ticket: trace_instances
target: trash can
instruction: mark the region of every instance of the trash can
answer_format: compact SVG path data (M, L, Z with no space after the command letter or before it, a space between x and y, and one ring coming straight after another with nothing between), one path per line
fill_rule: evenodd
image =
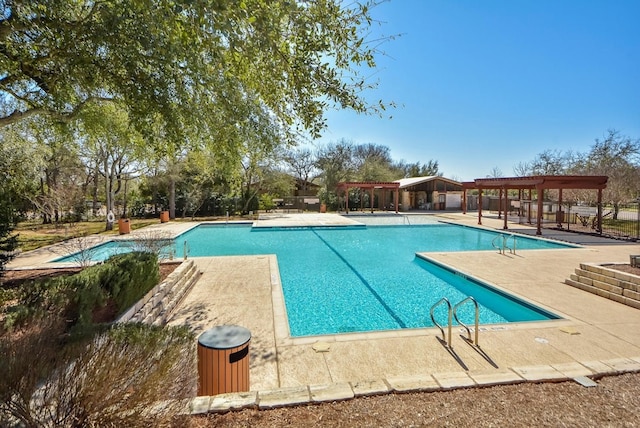
M202 333L198 339L198 373L199 377L198 396L209 396L223 393L249 391L249 342L251 338L251 334L249 330L243 327L235 325L224 325L215 327Z
M160 215L160 219L161 223L164 223L169 222L169 211L161 211Z
M122 218L118 220L118 224L119 234L128 234L131 232L131 228L130 221L129 219L122 219Z

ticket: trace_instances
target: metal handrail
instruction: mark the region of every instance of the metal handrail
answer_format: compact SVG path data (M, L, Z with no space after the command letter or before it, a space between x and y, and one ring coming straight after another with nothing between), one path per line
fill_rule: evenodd
M513 246L512 250L510 247L510 250L512 254L516 254L516 236L515 234L511 234L507 239L506 237L507 241L510 237L513 241Z
M496 245L496 241L502 237L502 235L497 235L492 241L492 247L498 250L500 255L501 254L503 253L503 248L499 247L501 246Z
M511 254L516 254L516 236L513 234L507 236L503 234L498 234L492 241L492 247L498 250L500 254L506 254L507 248ZM507 245L510 238L513 240L513 249ZM498 246L495 242L502 238L501 246Z
M479 319L479 306L476 300L472 296L468 296L453 306L452 312L456 322L466 329L468 337L467 340L472 343L478 346ZM457 313L457 309L463 304L468 301L471 301L475 307L475 341L471 341L471 333L469 328L466 324L459 320Z
M183 257L183 258L185 261L189 258L188 257L189 248L188 243L186 239L184 242Z
M446 341L449 348L451 348L452 314L452 307L449 301L446 297L443 297L431 307L430 312L431 319L434 325L435 325L439 328L441 332L443 337L443 341ZM448 340L447 340L443 327L435 320L434 313L435 308L443 303L448 306Z

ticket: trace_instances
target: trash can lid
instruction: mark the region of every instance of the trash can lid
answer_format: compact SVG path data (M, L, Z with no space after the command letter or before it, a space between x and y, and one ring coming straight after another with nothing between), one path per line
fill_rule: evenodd
M218 326L208 330L201 334L198 339L199 344L208 348L217 349L229 349L244 345L250 340L251 334L249 330L243 327L235 325L224 325L222 326Z

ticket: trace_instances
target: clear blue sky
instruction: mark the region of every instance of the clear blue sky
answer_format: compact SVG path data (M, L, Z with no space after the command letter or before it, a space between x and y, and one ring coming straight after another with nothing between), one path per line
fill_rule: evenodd
M462 180L485 177L498 167L505 176L514 176L513 167L520 162L529 161L545 150L587 152L596 138L602 138L608 129L615 129L632 138L640 138L640 0L460 0L392 0L374 9L373 16L384 23L373 28L375 34L403 34L381 47L387 55L379 58L378 69L371 78L378 81L378 89L369 93L367 99L393 101L399 106L390 111L391 119L356 114L349 111L332 111L327 114L328 128L316 145L346 139L358 144L373 143L389 147L393 158L410 162L436 160L445 176Z

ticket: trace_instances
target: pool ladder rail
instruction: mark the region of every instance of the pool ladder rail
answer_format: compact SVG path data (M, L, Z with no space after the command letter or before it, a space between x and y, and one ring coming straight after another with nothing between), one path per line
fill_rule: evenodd
M509 250L509 253L516 255L516 237L514 234L508 235L502 234L497 235L492 241L492 247L498 250L499 254L506 254L506 251ZM509 247L508 244L509 239L513 240L512 247Z
M185 262L188 258L188 256L190 249L190 248L188 244L187 240L184 240L183 257L183 258Z
M469 296L452 306L448 299L445 297L442 298L431 307L430 314L432 322L440 329L442 336L442 341L448 348L452 348L451 342L452 334L452 322L454 318L457 323L465 329L467 333L467 337L461 336L466 342L473 346L479 347L478 343L479 325L479 306L476 300L473 297ZM471 329L459 319L457 312L459 307L467 302L471 302L475 308L475 325L474 331L475 335L472 340ZM436 308L443 304L447 306L447 311L448 319L447 324L448 334L445 334L443 326L436 321L434 313Z

